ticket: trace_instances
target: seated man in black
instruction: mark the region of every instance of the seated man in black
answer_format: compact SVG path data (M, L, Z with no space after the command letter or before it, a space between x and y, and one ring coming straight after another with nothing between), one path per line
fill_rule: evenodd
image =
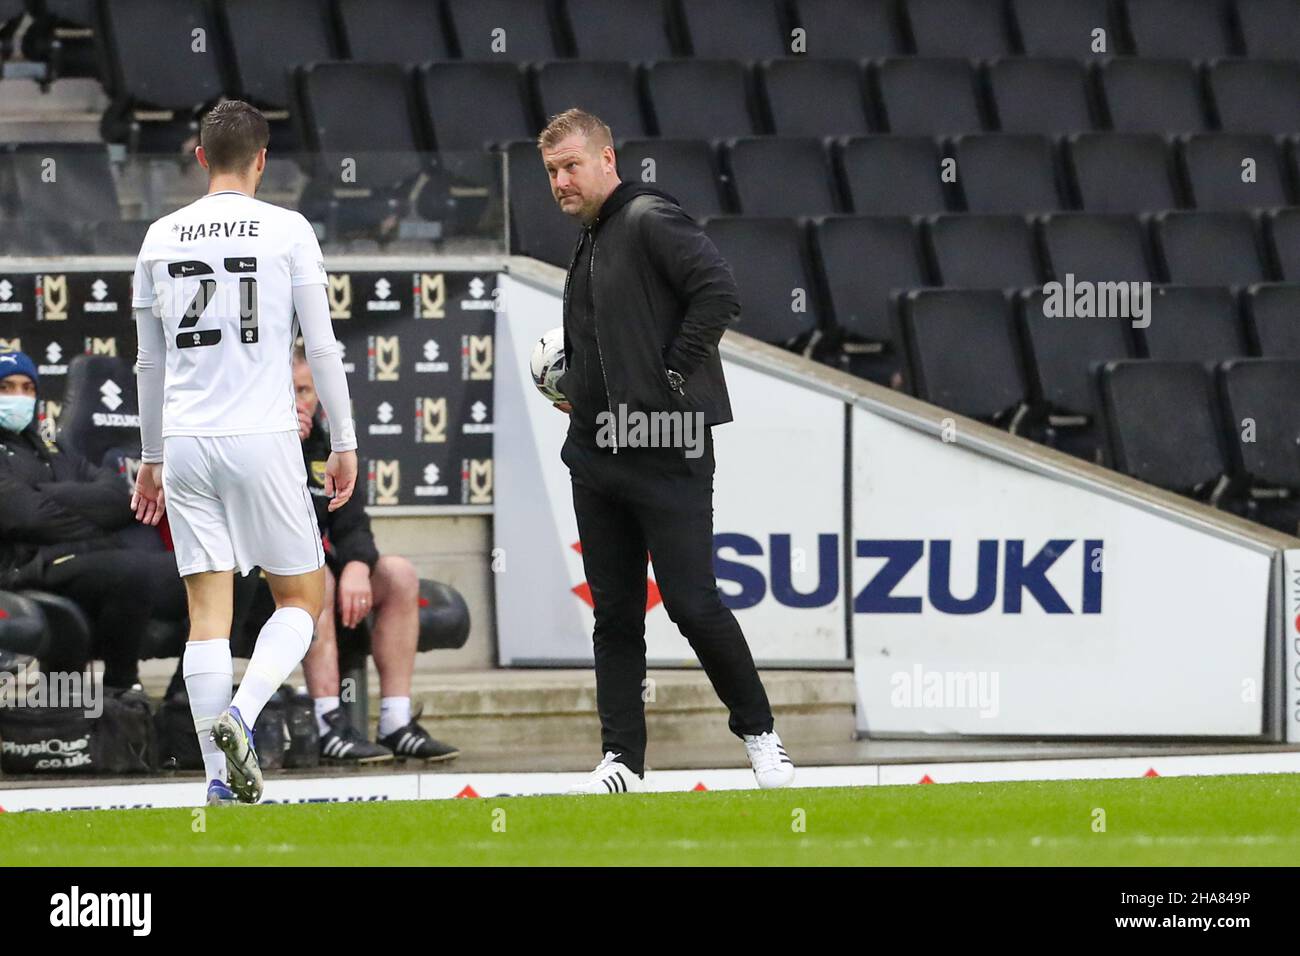
M330 450L328 422L319 411L319 404L306 358L300 345L294 352L294 380L306 468L319 526L326 538L326 591L324 608L316 626L316 636L302 664L309 691L314 700L323 758L352 762L379 762L397 757L440 761L455 758L460 751L431 737L411 712L411 683L418 643L419 609L418 574L408 559L393 555L379 556L365 510L365 473L359 473L354 493L347 503L331 513L324 487L324 464ZM380 677L381 701L377 744L353 727L340 703L340 680L335 619L336 607L344 628L354 628L373 611L371 650Z
M133 526L129 487L120 474L108 467L99 467L41 437L34 413L39 382L35 363L22 352L3 352L0 361L0 588L44 590L70 598L85 611L92 630L92 647L79 647L70 635L54 634L49 656L40 663L49 672L82 672L94 656L104 659L103 684L110 689L129 688L138 682L138 659L146 625L153 616L180 621L187 615L185 592L171 552L132 549L122 531Z

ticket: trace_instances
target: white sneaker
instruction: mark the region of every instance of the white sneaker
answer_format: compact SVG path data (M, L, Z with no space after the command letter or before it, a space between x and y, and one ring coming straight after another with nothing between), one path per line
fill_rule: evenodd
M792 783L795 773L795 767L785 750L777 734L773 731L758 735L744 735L743 740L755 775L760 788L767 789L783 787Z
M643 780L617 759L622 755L607 751L602 760L585 782L574 787L566 792L573 795L640 792L643 788Z

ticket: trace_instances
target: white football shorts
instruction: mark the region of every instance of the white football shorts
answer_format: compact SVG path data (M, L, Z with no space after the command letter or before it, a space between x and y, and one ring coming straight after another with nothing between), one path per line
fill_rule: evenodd
M278 576L312 572L325 564L322 540L309 494L301 445L296 431L277 432L220 436L169 436L164 439L163 487L179 575L237 569L245 576L255 566Z

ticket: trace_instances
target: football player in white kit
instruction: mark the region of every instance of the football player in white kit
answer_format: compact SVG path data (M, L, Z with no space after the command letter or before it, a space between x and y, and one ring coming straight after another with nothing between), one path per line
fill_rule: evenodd
M323 260L314 230L301 214L254 199L265 165L269 129L262 114L243 101L220 102L203 118L196 158L210 175L207 195L151 224L135 269L132 301L137 328L142 460L131 505L140 521L155 525L167 509L178 568L188 592L190 631L182 668L208 780L207 803L258 802L263 786L251 730L266 702L305 657L324 598L324 557L299 444L291 354L299 326L319 395L333 428L325 481L333 511L349 500L357 477L356 439L346 378L330 320ZM265 572L277 609L262 628L238 692L232 696L231 630L234 571L248 574L256 566Z

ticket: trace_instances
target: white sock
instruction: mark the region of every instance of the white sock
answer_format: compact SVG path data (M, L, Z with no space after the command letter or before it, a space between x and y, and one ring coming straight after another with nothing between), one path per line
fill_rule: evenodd
M261 628L254 651L232 704L237 707L247 726L251 729L268 700L288 678L303 659L310 645L315 622L306 610L293 606L286 606L276 610Z
M214 639L187 642L183 655L183 675L207 778L225 781L227 777L226 759L224 754L209 737L213 722L231 705L233 670L229 639Z
M336 696L315 698L313 702L319 732L322 737L332 729L323 717L337 709L340 705L340 698Z
M411 702L409 697L382 697L380 706L379 737L388 736L411 722Z

